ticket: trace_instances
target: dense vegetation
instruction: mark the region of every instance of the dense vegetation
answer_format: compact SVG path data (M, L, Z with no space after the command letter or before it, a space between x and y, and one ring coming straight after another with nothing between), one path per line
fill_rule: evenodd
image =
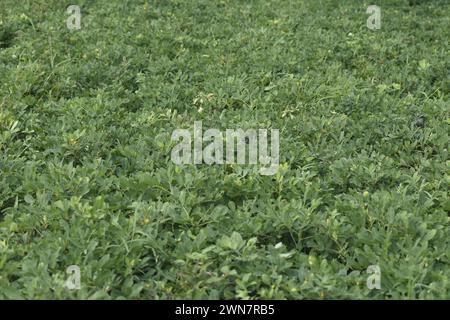
M0 298L132 298L147 299L206 298L281 299L392 298L450 298L449 165L449 74L450 2L431 0L412 5L406 0L380 0L382 29L372 31L366 27L368 1L298 0L170 0L72 0L0 0ZM170 159L172 130L191 127L195 120L210 128L276 128L280 130L280 170L275 176L261 176L256 165L174 165ZM81 270L81 290L68 290L64 285L68 265L78 265ZM66 28L67 5L81 6L81 30ZM369 290L366 285L368 265L378 265L381 270L381 290Z

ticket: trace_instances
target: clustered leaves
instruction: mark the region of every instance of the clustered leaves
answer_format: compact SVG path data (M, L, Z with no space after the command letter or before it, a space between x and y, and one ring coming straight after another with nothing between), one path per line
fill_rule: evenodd
M71 31L66 28L68 2L53 0L0 1L0 231L0 298L174 299L179 298L308 299L366 298L450 298L449 165L449 4L445 1L423 1L411 7L408 1L380 1L382 28L373 32L366 27L368 1L208 0L189 1L177 0L72 1L82 8L81 30ZM192 127L193 121L202 121L205 128L280 128L280 171L274 176L260 176L257 166L233 165L174 165L170 159L172 130ZM78 265L81 270L81 290L69 291L64 285L68 265ZM382 290L369 290L366 285L368 265L380 265ZM420 126L415 125L417 117L425 117Z

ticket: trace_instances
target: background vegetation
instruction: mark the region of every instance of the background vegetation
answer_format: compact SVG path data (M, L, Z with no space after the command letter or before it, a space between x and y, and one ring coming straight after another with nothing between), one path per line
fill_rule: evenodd
M411 7L408 0L351 1L307 0L195 0L128 0L114 1L0 0L0 298L127 298L152 299L201 298L286 299L389 298L450 298L449 238L449 73L450 5L448 1L423 1ZM191 127L195 120L210 128L280 128L281 168L276 176L261 176L256 166L175 166L170 159L172 130ZM69 264L81 267L81 289L70 291L63 286ZM373 3L381 7L381 29L373 32L366 27L366 8ZM81 30L71 31L66 28L67 5L81 5ZM368 265L380 265L382 290L369 290L366 286Z

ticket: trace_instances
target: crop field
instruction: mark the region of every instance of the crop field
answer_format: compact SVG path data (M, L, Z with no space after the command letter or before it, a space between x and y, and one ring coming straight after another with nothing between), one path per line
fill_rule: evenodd
M450 163L449 150L450 116L450 0L341 0L0 0L0 299L450 299ZM250 163L251 138L247 137L249 161L231 163L218 158L215 164L197 160L195 151L191 163L174 161L175 132L189 132L188 148L197 144L195 126L201 123L203 133L212 128L221 133L237 129L277 132L278 156L274 173L262 174L263 162ZM369 28L370 4L381 8L378 28ZM67 10L72 4L81 10Z

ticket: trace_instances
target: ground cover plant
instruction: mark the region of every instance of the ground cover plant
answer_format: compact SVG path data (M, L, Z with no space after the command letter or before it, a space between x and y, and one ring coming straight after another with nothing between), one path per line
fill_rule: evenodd
M449 73L450 5L448 1L381 0L377 1L287 0L170 0L73 1L41 0L0 1L0 298L187 299L441 299L450 298L449 238ZM170 160L172 130L191 127L195 120L214 128L276 128L280 130L280 168L275 176L262 176L254 165L176 165ZM368 30L366 8L373 3L381 8L381 29ZM82 17L80 30L67 29L67 6L80 5ZM81 289L68 291L66 268L71 265L80 266ZM370 290L366 285L368 266L380 266L382 288Z

